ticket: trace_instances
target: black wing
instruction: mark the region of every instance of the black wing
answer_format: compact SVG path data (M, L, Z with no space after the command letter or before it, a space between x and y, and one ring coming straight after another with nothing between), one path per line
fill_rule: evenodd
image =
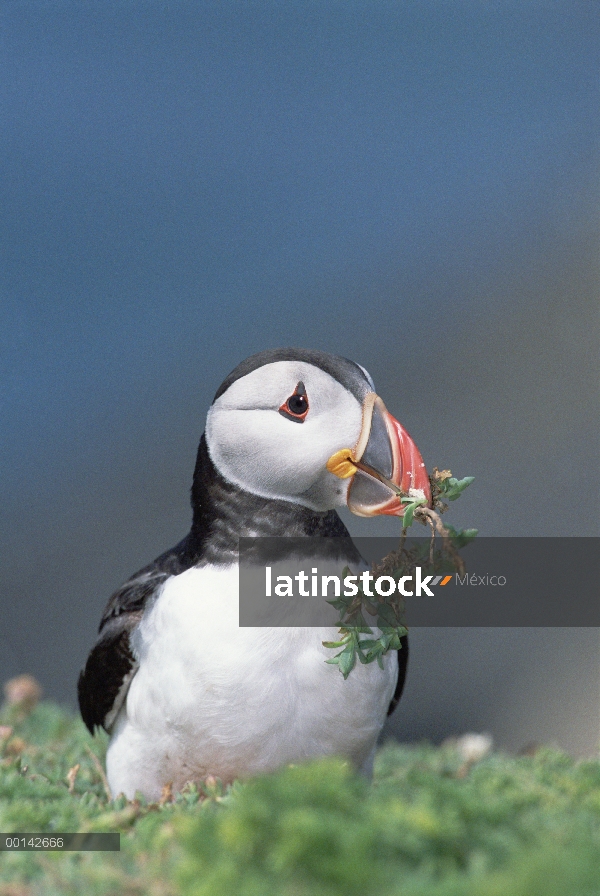
M92 734L96 725L109 730L126 696L130 684L138 668L138 664L131 648L130 636L140 622L147 602L161 587L170 576L175 575L194 565L198 558L191 549L189 536L173 549L165 553L133 576L110 597L100 623L98 638L78 679L78 698L82 719Z
M387 714L388 716L392 714L400 702L405 682L409 654L408 637L404 636L401 640L402 647L398 652L398 678L395 692L389 706Z

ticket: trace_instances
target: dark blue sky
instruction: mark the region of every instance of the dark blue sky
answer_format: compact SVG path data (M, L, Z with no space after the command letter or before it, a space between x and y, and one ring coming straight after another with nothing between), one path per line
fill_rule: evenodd
M188 493L196 446L213 393L231 368L250 353L280 344L318 347L353 358L369 368L387 405L412 432L427 461L478 477L456 518L489 534L597 534L598 512L581 513L576 504L597 468L597 408L592 387L597 346L598 220L599 18L596 4L587 2L379 2L361 3L5 2L0 7L0 325L2 429L3 592L11 638L4 640L8 667L25 664L43 679L49 692L67 699L107 596L125 577L183 536L189 522ZM547 500L541 481L553 493L576 494L577 500ZM52 632L53 650L44 654L42 633Z

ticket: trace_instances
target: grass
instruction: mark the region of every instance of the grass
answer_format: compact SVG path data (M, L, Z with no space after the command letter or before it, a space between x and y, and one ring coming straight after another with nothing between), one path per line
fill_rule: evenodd
M5 706L0 713L0 737L0 832L121 831L120 853L0 853L0 896L80 896L327 896L562 896L600 896L600 760L576 761L562 753L543 748L532 756L513 757L493 752L477 763L466 763L455 747L386 745L379 753L372 786L354 774L343 761L332 759L284 769L225 790L214 780L201 788L190 786L172 802L149 805L142 801L108 800L100 771L107 737L90 737L80 720L51 702L42 702L27 715L17 706Z

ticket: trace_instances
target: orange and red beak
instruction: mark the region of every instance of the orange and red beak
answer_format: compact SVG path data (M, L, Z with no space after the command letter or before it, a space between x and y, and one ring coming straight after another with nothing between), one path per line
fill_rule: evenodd
M429 478L421 455L416 445L406 430L387 410L381 398L374 393L368 393L363 404L363 423L359 440L353 449L343 449L335 453L328 461L327 468L341 478L353 477L348 492L347 504L350 510L360 516L389 515L402 516L406 505L401 502L402 496L425 498L430 505L431 497Z

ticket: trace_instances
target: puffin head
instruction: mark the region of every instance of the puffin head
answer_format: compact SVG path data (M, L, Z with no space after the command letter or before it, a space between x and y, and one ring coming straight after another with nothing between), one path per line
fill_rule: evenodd
M207 417L206 442L213 463L224 478L253 495L296 503L317 511L326 511L345 505L358 516L381 514L401 516L405 509L396 490L431 501L429 481L422 457L407 431L387 410L366 370L352 361L322 352L289 348L262 352L240 363L219 388Z

